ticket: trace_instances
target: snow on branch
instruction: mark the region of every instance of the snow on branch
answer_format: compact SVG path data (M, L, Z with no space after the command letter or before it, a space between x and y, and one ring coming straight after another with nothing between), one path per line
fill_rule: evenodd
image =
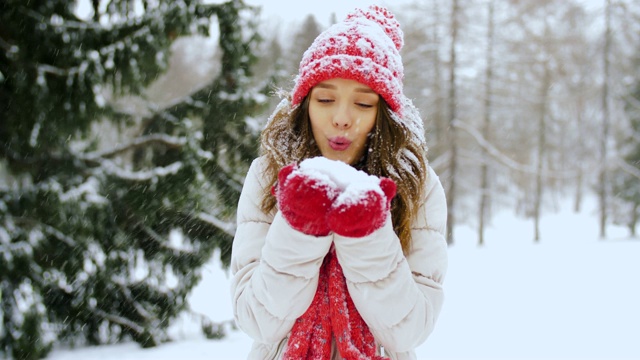
M184 137L177 137L164 134L151 134L140 137L129 143L120 145L108 150L99 152L93 152L85 154L82 158L89 160L95 160L99 158L108 158L127 151L130 150L146 146L150 144L158 143L173 149L183 147L187 142Z
M623 159L618 157L615 161L616 165L629 174L639 179L640 179L640 169L630 164Z
M129 328L137 333L141 335L144 334L144 329L143 327L128 319L119 315L110 314L100 309L95 308L90 309L96 314L112 322Z
M155 318L153 314L146 310L142 304L134 298L129 287L121 282L119 281L114 281L121 289L122 293L129 302L134 308L140 316L147 320L151 320Z
M14 242L5 242L3 239L3 244L0 244L0 252L5 260L10 262L11 254L16 253L31 253L32 249L31 245L24 241Z
M236 227L234 223L225 222L221 220L210 214L205 213L201 212L201 213L197 214L197 218L203 221L212 225L232 237L235 235Z
M40 74L41 73L47 73L60 76L66 76L78 73L79 71L79 67L73 67L69 69L64 69L60 68L47 64L38 64L37 68Z
M155 112L161 110L171 109L181 105L188 105L195 108L204 109L207 107L207 103L202 101L196 100L190 94L185 96L176 98L166 104L163 104L162 109L156 105L152 108L149 109Z
M536 171L534 166L530 165L522 164L512 159L494 146L481 135L477 130L463 122L455 119L453 126L462 130L463 130L473 137L480 146L490 155L501 163L508 167L521 172L530 173L535 173Z
M482 136L477 130L461 121L455 119L453 126L466 132L473 137L480 146L491 156L499 162L512 169L523 173L536 174L537 170L534 166L520 163L514 160L507 155L503 153ZM576 176L576 171L566 171L558 172L544 174L545 176L550 177L568 178Z
M149 145L155 143L159 143L171 148L178 148L186 144L186 139L162 134L153 134L138 138L131 142L105 151L82 154L76 154L80 159L100 165L100 168L110 175L114 175L122 179L134 181L148 181L176 173L183 167L183 163L179 161L164 167L157 167L153 169L142 171L133 171L121 168L112 161L107 159L108 158L129 150Z
M25 225L32 226L35 228L40 227L44 234L55 236L54 237L71 247L76 247L76 243L75 240L54 227L31 218L21 217L13 217L13 220L17 223L21 223Z
M183 166L182 162L176 162L165 167L158 167L150 170L142 171L132 171L120 168L111 161L105 159L99 160L99 161L107 174L114 175L124 180L139 181L147 181L173 174L176 174Z
M81 199L85 195L86 199L95 204L105 204L109 202L104 196L100 195L98 189L100 185L98 180L94 177L89 177L86 181L77 187L73 187L66 192L60 194L60 201L64 202Z
M185 254L194 254L195 252L191 250L184 247L168 245L169 241L164 237L158 233L148 226L146 226L142 221L138 221L136 225L152 240L157 244L157 246L166 251L171 251L174 255Z
M85 29L102 30L101 24L84 22L74 21L67 19L63 19L57 15L51 18L46 18L41 14L33 10L24 7L20 7L19 10L21 12L25 15L35 20L39 23L44 24L53 28L74 29Z

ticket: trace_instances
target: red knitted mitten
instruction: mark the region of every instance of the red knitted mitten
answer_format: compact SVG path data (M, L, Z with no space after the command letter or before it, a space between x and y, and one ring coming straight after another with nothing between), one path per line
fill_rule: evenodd
M334 200L338 194L338 190L331 184L312 177L300 171L296 171L298 168L296 164L291 164L282 168L279 173L277 187L273 192L277 199L279 209L286 221L295 229L309 235L324 236L330 234L330 229L327 224L326 216Z
M396 193L396 185L394 181L388 178L382 177L379 184L380 189L369 189L365 191L358 191L359 184L351 184L338 198L329 212L327 219L330 229L340 235L350 237L362 237L370 234L383 226L389 211L391 201Z

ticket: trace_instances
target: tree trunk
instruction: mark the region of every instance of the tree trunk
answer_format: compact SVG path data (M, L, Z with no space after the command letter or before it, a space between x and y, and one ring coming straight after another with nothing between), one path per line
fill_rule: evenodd
M551 71L549 61L549 53L546 48L546 43L543 50L545 54L543 66L543 75L539 98L539 111L537 151L534 208L534 242L540 242L540 223L541 211L543 200L545 160L546 154L546 121L549 98L549 90L551 83ZM549 25L545 20L545 39L549 33Z
M458 0L453 0L451 14L451 35L450 56L449 89L449 141L450 151L449 174L449 184L447 196L448 217L447 226L447 241L450 246L454 243L454 235L453 231L455 224L455 210L456 188L457 157L456 130L454 123L456 119L456 52L455 48L457 43L458 25L459 27L458 17L459 7Z
M432 53L433 59L434 73L436 77L434 80L433 93L433 98L435 101L433 102L434 110L432 117L432 127L433 137L436 148L436 153L440 154L444 152L441 139L445 136L448 127L447 120L444 115L444 92L441 80L442 69L440 55L440 47L436 45ZM434 19L440 19L440 9L438 5L440 0L434 0L432 6L432 15L434 18L432 30L433 44L439 44L442 40L439 33L439 22ZM433 149L432 145L430 143L430 149Z
M576 180L576 190L574 202L574 212L576 213L580 212L582 204L583 192L583 173L582 168L578 168L577 170L578 172Z
M580 155L578 159L580 165L576 167L577 171L575 185L576 183L574 204L574 212L579 213L581 209L582 205L583 195L584 189L584 171L583 167L584 155L587 151L586 147L582 141L577 143L578 148L577 150ZM583 119L584 109L586 108L585 104L584 95L580 92L578 102L578 107L576 115L576 120L577 124L576 128L583 132L584 127L584 123Z
M631 237L634 238L636 237L636 228L638 220L638 210L639 204L635 203L633 207L632 212L631 218L629 226L630 234Z
M607 156L607 146L609 135L609 108L608 99L609 93L608 84L610 73L610 64L609 57L611 38L611 0L607 0L605 12L605 34L603 56L603 65L604 69L603 78L602 105L603 118L602 125L602 133L600 147L600 168L598 189L600 214L600 239L606 238L607 206Z
M547 102L550 80L550 75L549 64L545 60L544 71L544 75L540 97L538 131L537 158L536 171L534 207L534 222L535 224L534 241L539 243L540 237L540 221L543 196L543 187L544 158L546 154L545 148L546 146L546 138L545 134L546 128L546 115Z
M494 1L490 0L488 4L488 25L486 59L485 80L484 111L484 118L482 132L484 139L488 141L491 128L491 94L492 90L491 87L493 79L493 53L494 31ZM483 147L482 154L481 179L481 192L479 210L478 239L478 245L481 246L484 244L484 232L486 220L489 215L490 194L488 174L488 169L489 157L486 150Z

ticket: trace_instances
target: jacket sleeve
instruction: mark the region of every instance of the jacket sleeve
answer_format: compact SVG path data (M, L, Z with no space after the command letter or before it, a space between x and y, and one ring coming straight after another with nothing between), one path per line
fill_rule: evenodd
M433 329L443 303L443 291L442 286L447 266L447 246L445 238L447 210L444 190L435 172L429 167L426 198L412 225L412 247L407 255L404 255L398 238L393 229L390 217L382 228L368 236L360 238L335 237L336 252L346 278L349 291L356 307L378 341L389 351L399 353L411 351L424 342Z
M331 236L319 237L307 235L291 228L278 211L275 215L269 215L262 212L259 205L265 188L261 181L264 165L262 159L254 160L247 174L237 208L237 228L232 247L231 270L232 275L231 294L235 321L240 328L256 341L263 343L276 343L283 339L291 329L295 320L309 307L317 288L319 269L332 241Z

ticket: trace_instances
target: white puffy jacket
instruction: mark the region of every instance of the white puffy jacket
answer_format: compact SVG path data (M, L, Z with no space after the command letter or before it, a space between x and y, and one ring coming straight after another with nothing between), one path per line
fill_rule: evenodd
M426 196L412 227L413 244L410 252L404 256L398 237L393 230L390 215L383 227L370 235L360 238L346 238L333 233L323 237L310 236L291 228L278 211L270 216L259 209L265 186L263 172L266 162L262 157L253 161L246 177L238 205L237 220L238 224L232 250L231 268L232 274L231 294L235 320L238 326L253 339L254 343L248 358L261 360L280 359L295 321L309 307L317 288L320 265L333 243L345 276L349 292L359 312L371 330L378 345L384 348L385 355L393 359L416 359L414 348L424 342L433 329L443 302L442 285L447 266L447 248L445 236L447 210L444 191L437 175L429 167ZM333 359L341 359L333 343Z

